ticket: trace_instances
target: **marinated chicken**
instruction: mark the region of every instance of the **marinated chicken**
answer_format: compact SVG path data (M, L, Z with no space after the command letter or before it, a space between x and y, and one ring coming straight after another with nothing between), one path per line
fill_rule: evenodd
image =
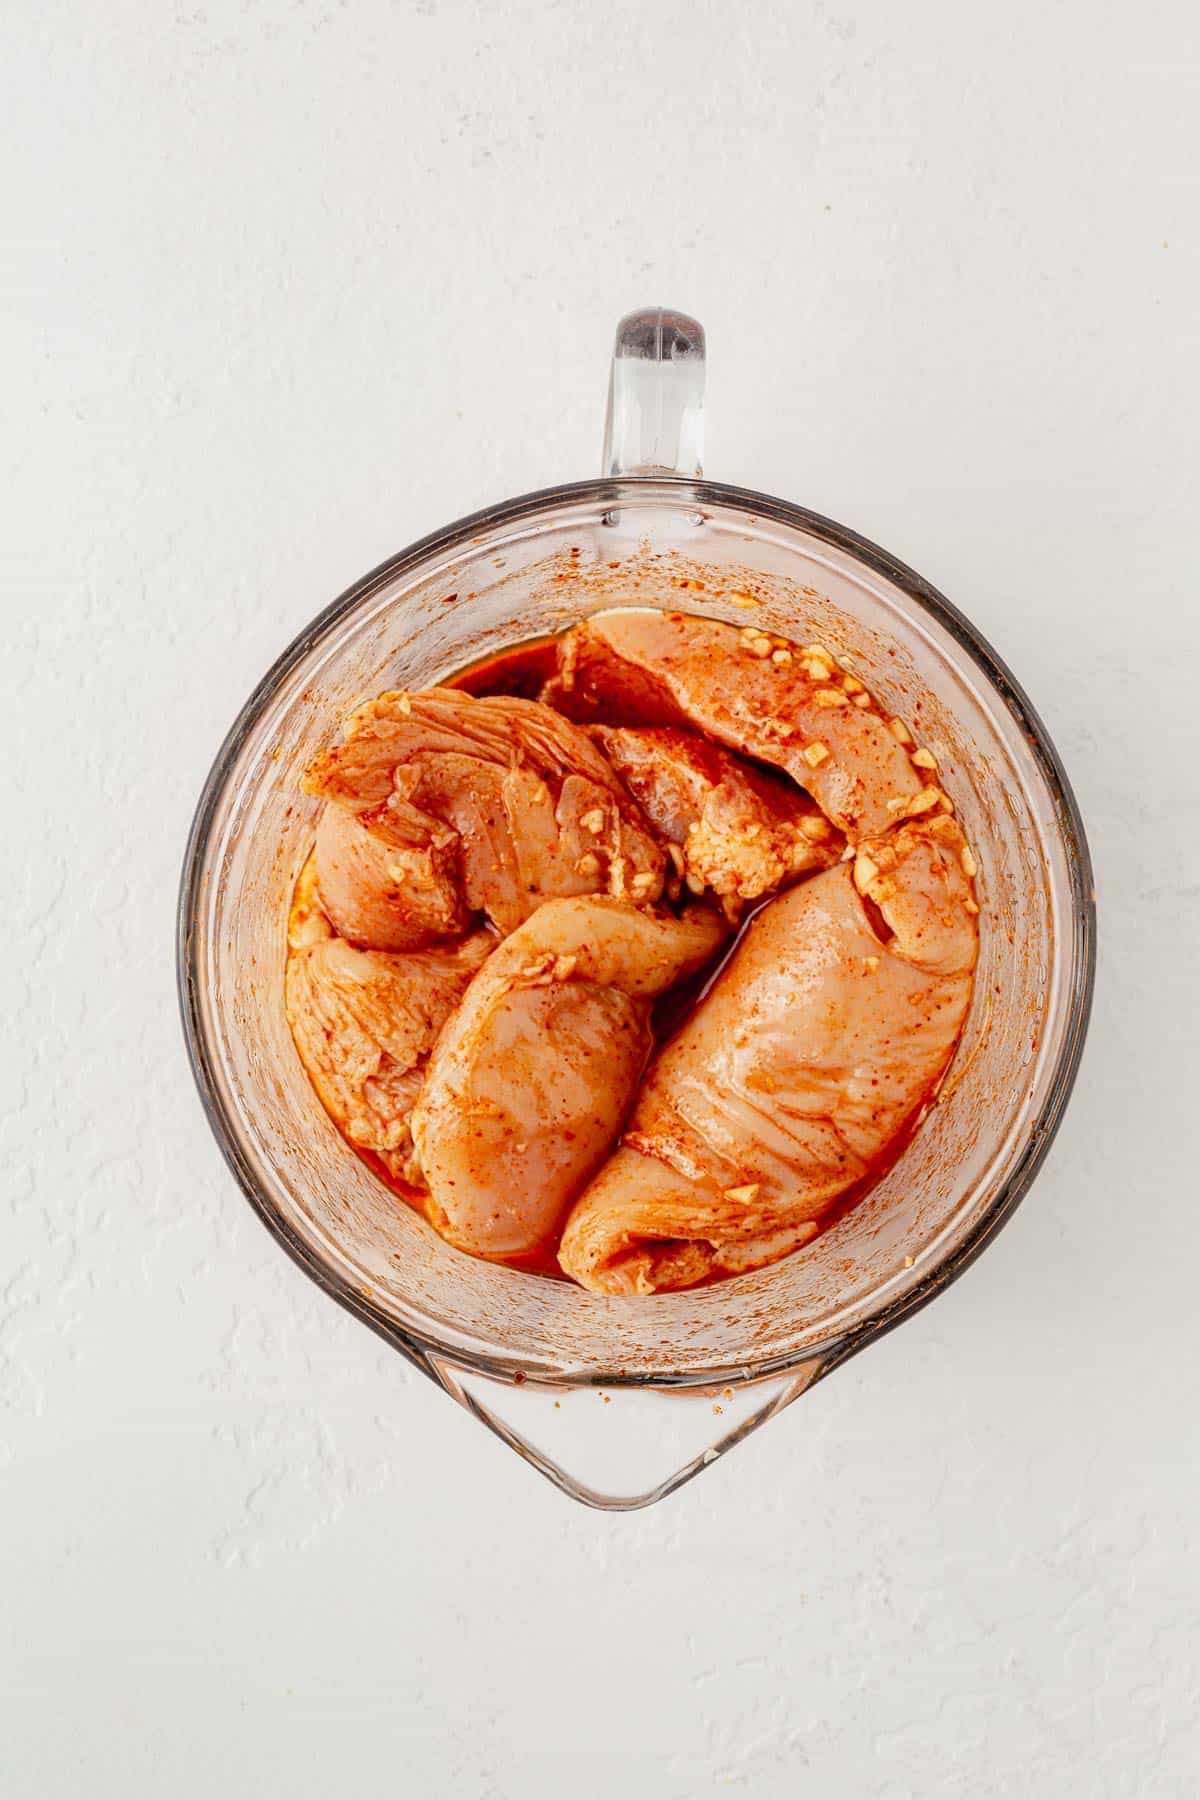
M930 1097L952 1054L969 1002L977 944L970 855L956 821L942 814L863 845L854 861L814 877L760 911L707 997L651 1067L618 1151L579 1199L568 1220L559 1256L564 1270L600 1293L647 1293L761 1265L814 1236L822 1213L881 1166Z
M286 974L286 1006L294 1040L310 1079L328 1113L352 1144L375 1155L395 1178L418 1186L420 1178L412 1159L410 1116L421 1087L425 1064L437 1035L496 941L490 933L479 930L455 946L400 954L359 950L337 937L312 932L290 951Z
M885 831L897 818L936 806L939 794L910 759L911 737L902 723L885 720L860 680L840 669L829 651L817 643L804 648L758 630L679 613L627 610L599 613L573 629L561 641L558 671L543 696L573 718L619 725L670 725L697 728L719 743L782 770L814 799L824 815L853 841Z
M423 1176L431 1195L430 1215L450 1242L479 1255L511 1256L530 1251L557 1233L568 1205L614 1145L652 1048L651 1005L657 996L710 961L727 933L715 912L691 908L680 917L658 916L609 897L549 900L490 955L439 1038L411 1124Z
M306 790L328 802L316 848L318 886L330 919L341 934L364 947L405 949L460 934L473 914L484 913L503 935L514 930L547 898L602 892L640 904L653 904L663 892L665 850L596 745L574 724L539 702L503 697L476 699L450 688L416 694L388 693L365 706L351 719L345 741L322 754L307 773Z
M691 892L716 894L732 917L747 903L788 885L802 875L837 863L844 844L814 802L788 780L768 774L694 732L672 727L631 728L595 726L591 733L660 836L681 851L680 869Z
M321 904L340 935L357 945L385 951L413 949L464 935L472 920L459 880L458 833L441 821L399 802L363 816L339 804L326 804L318 826L314 854Z
M471 695L454 687L382 695L354 714L343 741L313 762L304 787L322 801L312 856L295 887L285 998L297 1049L318 1094L339 1129L410 1197L451 1244L474 1255L560 1271L595 1293L645 1296L755 1269L803 1247L890 1165L936 1095L968 1013L978 941L975 865L929 752L825 649L684 614L628 610L595 615L507 673L493 661Z

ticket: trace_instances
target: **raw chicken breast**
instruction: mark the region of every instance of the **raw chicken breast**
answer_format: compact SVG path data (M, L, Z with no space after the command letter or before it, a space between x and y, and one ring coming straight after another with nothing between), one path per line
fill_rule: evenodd
M509 697L474 698L458 690L434 689L419 694L389 693L363 707L350 722L346 740L318 757L306 777L306 789L351 814L368 845L340 820L327 825L318 849L318 880L330 917L359 943L408 946L461 930L466 914L484 912L503 934L515 930L546 898L603 892L644 905L656 902L663 889L665 853L628 792L583 730L541 703Z
M683 873L692 892L701 893L707 888L720 897L730 915L735 917L740 903L754 900L794 881L799 876L838 862L844 843L811 799L787 780L766 773L694 732L675 728L614 728L595 726L591 733L658 833L682 850Z
M908 811L930 810L941 798L910 760L911 740L902 725L903 742L876 709L861 682L839 670L830 653L817 644L804 649L758 631L691 615L643 610L599 612L561 639L558 670L543 697L573 718L628 725L696 726L726 746L779 768L810 793L824 814L854 841L882 832Z
M820 1214L887 1160L934 1091L954 1049L969 1003L977 944L976 908L968 872L974 867L957 824L940 812L863 846L855 861L818 875L762 909L698 1010L652 1065L620 1147L576 1203L563 1235L559 1261L566 1272L596 1292L644 1294L771 1262L816 1235Z
M480 1256L512 1256L533 1250L554 1235L572 1198L612 1148L652 1047L650 1012L652 999L711 959L726 932L716 913L696 907L675 920L605 897L551 899L497 948L474 980L435 1048L411 1126L431 1200L430 1215L449 1241Z
M458 837L453 829L430 815L419 814L415 825L409 807L380 808L364 816L338 804L327 804L319 821L314 852L317 884L323 909L339 934L355 944L384 951L402 951L465 935L471 917L459 881Z
M441 1028L496 941L490 933L480 930L456 947L401 954L358 950L335 936L319 936L300 915L301 922L295 925L286 975L286 1010L300 1057L327 1112L352 1143L377 1155L394 1176L412 1183L417 1175L411 1157L410 1114L420 1088L426 1059Z

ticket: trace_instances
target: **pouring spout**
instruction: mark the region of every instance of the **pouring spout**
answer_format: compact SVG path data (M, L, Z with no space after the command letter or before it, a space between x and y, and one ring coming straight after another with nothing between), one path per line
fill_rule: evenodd
M446 1391L542 1475L578 1502L604 1511L630 1511L650 1506L716 1464L720 1458L805 1392L831 1366L824 1358L789 1370L786 1374L701 1390L683 1388L518 1385L497 1380L431 1355L429 1370Z

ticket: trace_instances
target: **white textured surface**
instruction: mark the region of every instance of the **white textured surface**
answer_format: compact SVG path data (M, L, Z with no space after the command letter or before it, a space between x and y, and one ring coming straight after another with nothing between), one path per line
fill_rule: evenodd
M1200 39L1193 7L822 3L382 4L18 0L7 16L3 304L7 812L10 828L0 1339L3 1487L0 1790L7 1800L143 1796L709 1796L1160 1796L1193 1793L1200 1742L1196 1128L1197 910L1197 121ZM1078 1094L1048 1168L1012 1225L960 1285L671 1502L641 1516L602 1518L568 1504L302 1279L247 1213L199 1115L176 1026L169 934L187 816L220 735L265 664L328 597L391 550L469 507L596 467L609 334L620 311L658 298L696 311L710 331L710 472L803 500L859 527L917 565L971 613L1028 682L1075 778L1099 867L1103 970Z

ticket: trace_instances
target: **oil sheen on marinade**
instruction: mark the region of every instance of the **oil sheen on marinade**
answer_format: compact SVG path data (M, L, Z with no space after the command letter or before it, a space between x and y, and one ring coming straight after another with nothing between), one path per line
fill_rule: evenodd
M689 1139L672 1110L671 1071L695 1017L702 1048L710 1000L728 970L733 981L767 928L754 925L791 883L792 911L805 912L804 883L820 870L841 913L862 922L866 965L899 967L917 1002L944 948L930 937L932 914L950 902L974 915L973 860L952 820L953 807L936 784L936 762L825 649L683 615L602 615L559 637L537 638L475 661L440 684L476 697L543 698L592 734L669 846L665 901L696 900L723 909L729 934L718 953L654 1002L648 1014L649 1065L625 1127L613 1142L613 1153L544 1241L516 1253L472 1252L560 1280L559 1245L566 1225L564 1260L573 1279L604 1292L641 1292L703 1284L756 1265L754 1245L779 1207L797 1245L841 1216L894 1163L920 1122L953 1054L971 974L954 978L954 1037L917 1098L882 1142L847 1165L833 1191L790 1196L780 1188L778 1158L742 1168L721 1151L722 1096L700 1096L699 1110L715 1105L716 1143ZM453 1241L453 1232L424 1187L407 1178L404 1154L358 1141L314 1082L344 1135L380 1179ZM623 1179L634 1193L649 1171L660 1188L669 1170L664 1217L684 1220L683 1236L637 1236L638 1208L623 1222ZM757 840L757 856L737 862L725 883L711 873L740 832ZM862 768L843 773L823 739L855 745ZM312 879L298 883L296 914L323 918ZM692 812L685 857L674 820L683 782ZM913 852L930 861L942 885L912 880ZM432 957L432 976L444 984L448 945ZM738 689L750 691L749 709L738 715ZM749 1079L771 1081L770 1072L751 1068ZM897 874L906 875L908 892L896 893Z

